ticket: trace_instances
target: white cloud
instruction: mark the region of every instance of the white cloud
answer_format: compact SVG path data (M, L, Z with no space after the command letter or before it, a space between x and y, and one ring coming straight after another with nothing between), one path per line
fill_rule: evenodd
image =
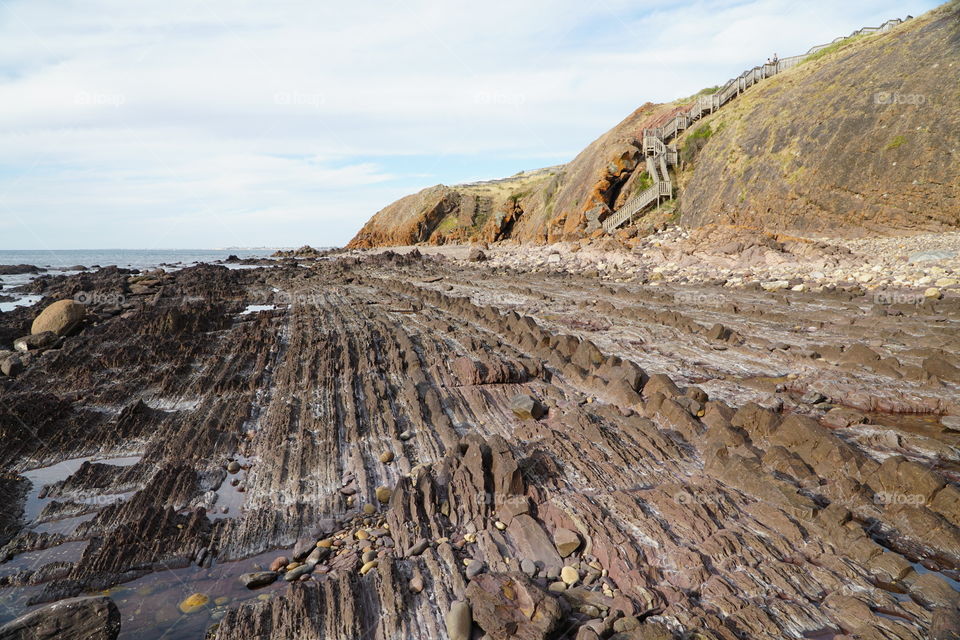
M622 0L455 3L425 0L349 3L172 0L161 4L96 1L4 0L0 14L0 229L10 229L12 216L29 221L38 238L60 247L78 246L77 229L86 227L85 246L138 245L134 230L189 219L193 223L168 229L169 246L208 246L212 244L328 244L345 242L368 216L399 195L439 181L455 182L477 176L447 174L445 156L475 154L479 166L517 169L517 158L550 164L582 147L646 100L669 100L724 81L775 52L788 56L861 26L911 11L916 14L933 3L854 0L849 3L709 0L668 4ZM234 241L217 241L218 220L233 220ZM36 246L36 241L2 236L7 248ZM435 157L426 170L410 158Z

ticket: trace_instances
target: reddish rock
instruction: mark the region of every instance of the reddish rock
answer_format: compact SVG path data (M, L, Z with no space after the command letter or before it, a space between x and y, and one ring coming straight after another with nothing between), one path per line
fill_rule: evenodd
M561 608L556 600L522 573L505 574L482 574L477 576L466 589L466 596L470 604L474 622L493 640L507 640L515 638L522 640L544 640L552 636L561 623Z

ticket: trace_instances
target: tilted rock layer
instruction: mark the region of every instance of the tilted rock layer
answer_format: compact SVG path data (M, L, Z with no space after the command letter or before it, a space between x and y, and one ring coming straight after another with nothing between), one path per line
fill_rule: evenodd
M610 283L578 275L531 273L388 252L380 255L284 263L274 268L239 270L205 266L139 280L120 309L91 304L83 331L31 359L17 379L0 379L0 465L11 483L23 469L78 456L137 450L144 457L129 467L88 462L68 477L45 488L44 522L75 507L93 514L65 536L23 527L0 551L10 561L73 541L89 541L78 558L0 573L0 599L25 590L36 604L112 587L127 634L158 637L166 620L147 603L151 591L122 586L145 575L173 583L185 598L211 572L235 566L232 585L265 570L260 553L287 557L270 570L286 569L282 580L223 605L218 618L175 610L166 624L205 620L214 638L466 638L473 632L495 638L632 638L737 640L799 638L943 640L957 627L958 594L950 581L960 577L960 456L958 452L960 309L955 298L879 309L857 285L820 293ZM108 273L46 280L44 303L0 316L6 327L23 327L50 300L131 283ZM6 536L25 503L12 489L3 508ZM516 412L518 395L535 399L546 413ZM235 479L243 504L220 512ZM121 494L123 501L100 503L82 497ZM249 304L279 305L274 309L243 315Z

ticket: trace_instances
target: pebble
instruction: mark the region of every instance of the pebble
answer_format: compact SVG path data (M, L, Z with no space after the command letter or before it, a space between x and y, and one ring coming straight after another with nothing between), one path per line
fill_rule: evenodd
M537 569L536 563L528 558L526 558L521 561L520 566L522 572L531 577L535 576Z
M411 578L408 584L408 587L411 592L417 594L423 591L424 586L423 579L422 575L418 572Z
M578 609L579 612L591 618L598 618L601 614L599 608L593 605L586 604L588 605L581 605Z
M429 541L425 538L421 538L413 545L406 551L405 556L409 557L412 556L417 556L421 554L426 550L429 545Z
M570 566L565 566L561 569L560 574L561 580L566 584L571 586L575 584L579 581L580 577L578 570Z
M284 576L284 580L291 582L296 580L312 572L314 565L310 564L303 564L291 570L288 570Z
M472 579L484 571L485 567L485 563L483 561L476 559L469 561L469 562L466 568L466 576L468 580Z
M388 464L394 460L394 453L391 451L385 451L380 455L379 459L381 463Z
M273 560L269 566L270 570L275 572L279 571L287 566L290 562L289 558L285 556L280 556Z
M227 466L227 471L232 474L238 473L241 469L239 462L235 461L231 461Z
M557 593L565 591L567 587L565 583L561 581L549 583L548 590L551 592Z
M325 558L329 555L329 551L325 549L317 547L315 547L307 557L305 563L315 565Z
M364 575L373 569L379 566L379 561L375 560L372 560L367 562L361 567L360 572L361 575Z
M201 609L209 603L209 598L207 595L198 592L191 595L182 601L180 603L178 607L182 613L187 614L195 612Z
M457 601L452 604L450 610L445 617L445 621L447 633L449 640L470 640L472 627L472 613L470 605L464 601Z

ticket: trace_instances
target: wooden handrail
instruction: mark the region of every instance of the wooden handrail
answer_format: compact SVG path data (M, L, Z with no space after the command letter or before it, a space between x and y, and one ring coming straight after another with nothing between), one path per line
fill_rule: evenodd
M829 43L813 47L804 54L780 59L773 63L766 63L747 70L727 82L713 94L698 96L686 111L682 111L661 127L645 128L642 133L642 145L646 160L646 169L655 184L627 202L612 214L602 223L605 231L610 233L643 209L663 197L672 198L672 185L668 172L668 165L677 164L679 153L674 145L668 145L667 141L676 136L680 131L688 128L692 122L701 118L705 112L713 113L742 92L761 81L798 65L803 59L836 43L855 36L886 31L908 20L910 16L905 19L891 19L876 27L865 27L847 36L837 38Z

